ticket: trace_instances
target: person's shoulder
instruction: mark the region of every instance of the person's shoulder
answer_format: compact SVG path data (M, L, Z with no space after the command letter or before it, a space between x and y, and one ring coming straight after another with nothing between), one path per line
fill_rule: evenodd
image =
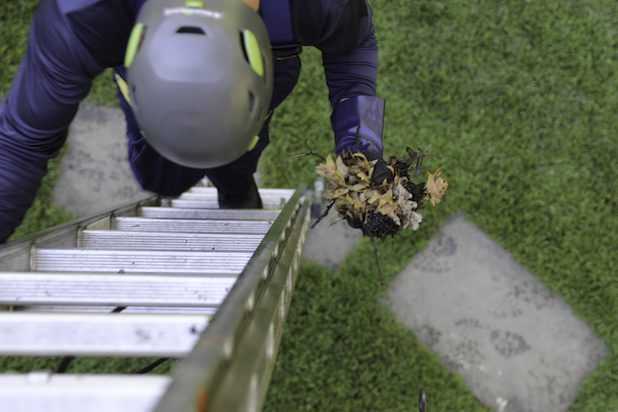
M98 8L116 9L121 8L126 11L129 11L131 14L136 15L143 4L146 0L55 0L57 3L60 10L64 15L69 14L90 8L94 6Z
M56 0L60 10L65 16L71 27L74 34L88 50L94 59L103 67L113 67L122 63L129 36L134 25L139 8L146 0Z
M316 45L319 40L319 36L324 18L323 11L322 0L313 1L299 0L291 0L292 8L292 17L297 36L302 44L307 45Z
M366 16L368 13L368 5L367 0L313 0L309 1L305 0L291 0L294 9L305 14L306 18L333 18L336 20L344 14L347 13L352 12L360 16Z

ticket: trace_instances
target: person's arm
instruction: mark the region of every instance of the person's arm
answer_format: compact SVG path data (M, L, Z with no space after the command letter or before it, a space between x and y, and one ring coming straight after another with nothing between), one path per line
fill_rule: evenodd
M89 93L92 80L101 70L80 43L76 41L67 23L57 8L56 1L41 1L34 17L28 40L28 47L4 104L0 108L0 243L5 241L21 222L27 210L31 206L42 179L47 171L47 162L57 154L66 139L68 127L75 115L80 101Z
M322 28L324 37L318 46L322 51L326 77L332 110L331 120L336 142L336 152L353 151L363 152L374 158L381 158L383 153L382 135L383 131L384 101L376 96L376 85L378 65L378 48L370 9L365 0L350 0L344 8L336 12L332 23Z

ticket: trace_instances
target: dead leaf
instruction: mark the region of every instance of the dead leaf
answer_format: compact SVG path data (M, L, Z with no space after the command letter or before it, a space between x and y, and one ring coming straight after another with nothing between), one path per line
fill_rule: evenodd
M434 207L441 201L446 192L448 188L448 183L444 177L442 177L442 172L439 168L435 173L428 173L428 177L426 185L426 191L431 203Z
M377 212L382 214L390 218L399 226L401 226L401 222L399 217L396 212L398 208L396 204L391 203L387 203L377 208Z
M360 215L364 215L365 211L365 203L358 197L352 197L352 208L355 214Z
M336 167L337 171L341 176L345 177L348 173L348 168L343 161L342 157L340 156L338 156L336 160Z
M367 197L367 203L372 204L373 204L379 201L381 197L381 195L378 191L372 190L366 195Z
M337 162L329 155L326 160L326 162L321 164L316 167L316 173L321 176L325 178L327 185L334 190L340 187L346 186L345 179L345 174L341 173L343 171L338 169ZM347 172L347 167L345 171Z
M365 183L358 183L358 184L351 186L350 185L350 190L353 191L357 192L361 192L365 190L369 187L369 185Z
M316 167L316 173L321 176L327 179L336 174L336 166L334 161L330 155L326 157L326 162L321 164Z
M352 154L352 157L358 159L362 162L368 162L368 160L364 153L358 152L356 152Z
M361 171L361 172L356 173L356 175L360 181L369 184L370 182L370 180L368 174L365 173Z
M325 193L325 197L330 200L335 200L347 194L348 194L349 190L347 187L341 187L334 190L327 190Z
M381 195L380 195L378 208L382 207L382 206L391 204L395 204L394 198L393 197L393 193L392 189L389 189L388 191Z

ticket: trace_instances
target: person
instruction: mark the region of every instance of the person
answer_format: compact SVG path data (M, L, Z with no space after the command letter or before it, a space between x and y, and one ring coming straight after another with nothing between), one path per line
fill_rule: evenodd
M107 68L113 68L121 108L126 116L129 160L133 174L143 189L167 197L179 196L206 176L218 190L219 205L223 208L262 208L261 200L253 177L259 158L269 141L269 123L275 110L294 89L301 67L300 55L303 47L313 46L321 50L332 111L331 119L336 152L358 151L381 160L384 101L376 96L378 51L371 9L366 0L100 0L40 0L29 33L27 49L5 102L0 108L0 243L6 240L19 224L33 201L50 159L57 154L65 142L68 128L81 101L88 95L93 79Z

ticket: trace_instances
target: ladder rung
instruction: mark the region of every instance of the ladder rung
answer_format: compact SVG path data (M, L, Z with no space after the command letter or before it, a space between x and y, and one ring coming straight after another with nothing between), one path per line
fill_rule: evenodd
M286 200L292 197L295 191L291 189L266 189L260 188L259 191L261 198L276 197L285 198ZM196 195L207 196L213 199L217 200L217 192L216 188L212 187L193 187L190 191L185 193L181 197L188 195Z
M93 356L110 356L181 357L191 350L197 339L208 323L208 316L198 315L97 314L45 313L13 313L0 313L0 352L4 355L29 356L59 356L70 355Z
M51 272L105 272L128 273L175 273L224 274L239 274L244 268L252 253L195 252L151 251L118 251L96 250L60 249L34 249L32 253L32 271Z
M224 210L218 209L187 209L175 207L170 208L160 207L142 207L140 210L141 217L149 218L170 219L195 219L218 220L229 220L264 221L273 222L281 211L277 210L252 210L228 209Z
M167 314L190 315L202 315L211 317L216 313L217 307L128 307L122 312L129 314Z
M201 198L201 195L184 195L180 198L172 201L172 207L179 208L213 209L220 210L217 199ZM274 210L281 209L287 200L286 198L272 197L262 199L263 208L267 210Z
M263 239L263 235L213 234L207 234L158 232L139 232L92 230L80 231L79 238L79 247L90 249L121 250L173 250L196 251L229 252L254 252Z
M141 232L171 232L194 233L244 234L252 234L265 235L271 227L271 223L267 221L244 221L222 220L206 220L202 221L194 220L141 218L131 217L118 217L113 220L112 227L117 230Z
M280 206L281 201L286 202L290 199L294 192L290 192L283 190L285 191L274 191L276 192L267 191L265 194L262 190L260 193L261 198L263 202L266 201L274 203ZM202 201L215 202L218 209L218 197L216 193L213 193L189 191L181 195L178 199L183 200L189 200Z
M216 306L220 304L236 281L234 277L209 277L126 275L116 275L33 273L0 273L0 305L90 305L103 306L107 305L124 306Z
M157 306L145 307L140 307L128 306L120 313L127 314L162 314L197 315L212 316L216 313L217 307L161 307ZM32 305L34 306L20 307L15 308L18 312L35 313L77 313L81 314L90 313L109 314L118 307L116 306L60 306Z
M21 412L151 412L171 381L168 376L89 375L54 375L47 373L33 373L26 375L18 375L14 374L0 375L0 407L2 411Z

